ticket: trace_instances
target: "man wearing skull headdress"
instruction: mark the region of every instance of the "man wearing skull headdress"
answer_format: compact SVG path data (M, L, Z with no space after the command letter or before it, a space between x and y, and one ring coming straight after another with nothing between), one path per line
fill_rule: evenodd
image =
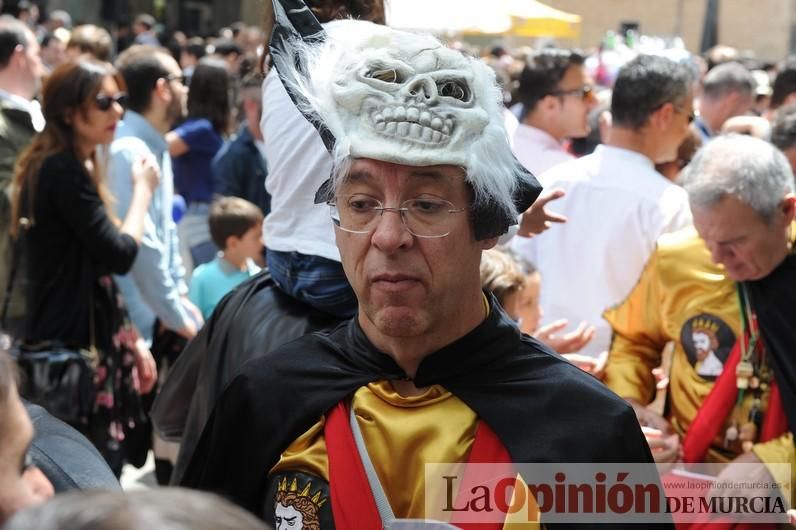
M499 91L487 66L442 46L437 40L361 23L339 39L328 39L300 2L275 3L280 27L272 40L272 54L281 79L299 109L316 125L335 162L332 177L317 191L316 200L329 210L344 270L358 298L358 315L332 330L305 336L246 364L220 397L182 480L183 485L218 491L270 521L287 517L286 490L314 504L323 528L382 528L398 518L424 518L424 464L436 462L651 462L651 456L631 408L596 381L530 337L522 335L492 297L480 290L480 252L492 247L540 193L539 185L512 156L503 126Z

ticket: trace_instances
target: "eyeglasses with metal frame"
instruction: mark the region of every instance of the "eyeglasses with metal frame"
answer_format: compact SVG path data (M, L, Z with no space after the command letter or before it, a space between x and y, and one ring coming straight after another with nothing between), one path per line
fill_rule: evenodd
M405 200L397 207L386 207L378 200L365 194L342 195L327 203L330 209L330 215L335 226L347 232L358 234L367 234L373 232L377 227L381 217L386 211L400 214L402 222L408 231L416 237L429 239L445 237L453 231L455 218L453 214L464 212L468 208L458 208L451 202L437 198L416 198Z

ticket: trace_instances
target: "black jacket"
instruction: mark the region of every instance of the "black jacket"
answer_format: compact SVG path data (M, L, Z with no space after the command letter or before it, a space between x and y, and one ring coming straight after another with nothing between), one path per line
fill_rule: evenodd
M36 178L35 192L30 212L27 186L23 191L21 209L23 214L33 219L33 226L22 234L27 255L28 288L25 340L29 342L57 341L75 347L88 347L90 343L90 304L95 303L95 341L100 345L108 343L110 330L101 324L102 317L116 305L116 301L108 299L98 282L99 277L110 274L126 274L132 266L138 251L138 245L132 237L119 231L110 219L97 191L83 165L71 154L64 152L45 159Z
M267 269L244 282L219 302L209 321L181 354L171 371L153 406L151 416L155 428L164 439L181 442L180 453L171 482L179 483L194 448L221 391L238 372L243 364L251 359L262 356L280 345L314 331L335 326L339 321L304 304L281 292L274 284Z

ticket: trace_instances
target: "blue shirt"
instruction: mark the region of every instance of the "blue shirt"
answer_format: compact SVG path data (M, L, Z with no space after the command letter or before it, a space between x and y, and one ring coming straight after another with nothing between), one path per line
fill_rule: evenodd
M258 206L266 217L270 212L270 206L271 198L264 187L267 174L267 164L249 129L248 124L244 122L241 126L237 136L221 148L213 160L212 167L214 182L214 192L219 195L240 197Z
M189 298L199 309L206 320L210 318L215 307L220 300L240 283L259 272L259 267L251 260L247 260L247 269L242 271L235 267L219 255L210 262L198 266L193 273L189 291Z
M144 233L137 257L129 274L125 276L117 276L116 280L128 307L130 316L142 337L150 344L154 334L154 326L157 318L169 329L175 330L185 327L192 319L182 303L182 296L188 292L184 279L185 271L180 256L176 228L172 219L173 181L170 158L164 137L140 114L128 110L118 128L110 148L109 187L115 199L115 210L118 217L124 220L132 198L131 166L142 156L154 156L160 170L161 183L154 191L144 224Z
M211 166L214 157L223 145L223 139L207 119L192 118L186 121L178 127L174 131L189 148L187 152L173 159L174 165L174 182L178 193L184 197L188 205L194 202L210 203L213 196L213 178Z

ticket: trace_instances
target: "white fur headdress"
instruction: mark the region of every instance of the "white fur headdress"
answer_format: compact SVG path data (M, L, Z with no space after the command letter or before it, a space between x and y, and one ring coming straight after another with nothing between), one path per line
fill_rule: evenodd
M352 22L348 30L333 39L327 37L303 2L292 0L274 0L277 28L271 43L271 53L281 79L299 110L318 128L332 156L335 170L328 191L345 175L352 158L368 158L411 166L456 165L465 169L465 178L475 193L473 206L476 234L479 239L503 233L516 218L518 211L530 205L541 189L536 181L513 156L505 131L501 93L492 70L482 62L446 47L434 37L399 31L367 22Z

